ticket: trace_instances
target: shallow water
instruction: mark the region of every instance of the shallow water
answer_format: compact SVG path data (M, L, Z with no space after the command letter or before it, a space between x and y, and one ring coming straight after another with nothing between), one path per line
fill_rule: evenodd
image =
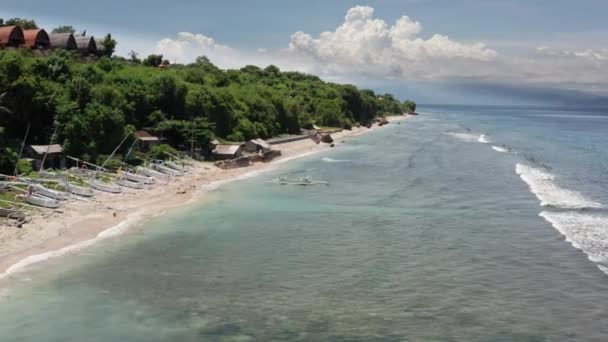
M440 107L421 109L425 114L402 124L391 124L373 134L359 136L334 150L281 165L279 169L218 188L208 202L171 212L128 234L98 244L75 255L51 260L11 279L0 303L0 341L395 341L608 341L608 277L597 267L606 262L608 233L603 206L608 204L606 173L608 122L594 117L599 114L552 110ZM312 178L330 181L330 186L300 187L263 183L277 173L302 170Z

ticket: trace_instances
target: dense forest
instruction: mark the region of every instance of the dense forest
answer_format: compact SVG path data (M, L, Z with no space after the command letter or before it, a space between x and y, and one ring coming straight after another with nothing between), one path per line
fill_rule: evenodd
M212 139L235 141L299 133L301 128L313 125L349 128L354 125L369 122L378 116L414 111L416 104L410 101L401 102L390 94L376 94L370 90L361 90L353 86L325 82L315 76L294 72L281 72L275 65L264 68L247 66L237 70L221 70L205 57L199 57L194 63L185 65L171 65L159 55L152 55L140 60L133 51L129 58L115 57L86 58L74 52L62 50L40 52L27 49L0 49L0 172L11 171L16 162L19 147L28 129L27 144L47 144L51 141L62 144L67 154L95 161L101 155L109 154L128 133L143 128L161 135L176 148L190 148L191 142L201 148L207 147Z

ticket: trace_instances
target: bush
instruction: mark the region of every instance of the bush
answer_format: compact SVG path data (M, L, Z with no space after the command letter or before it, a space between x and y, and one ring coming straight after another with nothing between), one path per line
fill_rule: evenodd
M34 171L34 169L30 160L26 159L20 159L17 164L18 175L19 174L26 174L28 175Z
M148 158L153 159L157 159L161 160L170 159L170 156L166 153L164 152L167 152L173 155L178 155L179 153L176 149L169 145L165 144L161 144L154 146L148 154Z

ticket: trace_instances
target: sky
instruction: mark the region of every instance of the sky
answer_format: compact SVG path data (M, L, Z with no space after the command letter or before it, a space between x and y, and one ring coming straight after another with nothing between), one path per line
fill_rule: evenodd
M238 68L250 64L262 66L273 64L284 70L293 70L316 74L326 80L352 84L394 94L403 99L412 98L421 103L534 104L553 104L608 103L608 22L604 16L608 11L608 0L378 0L374 1L320 0L197 1L189 0L160 1L104 0L84 4L71 0L0 0L0 18L23 17L35 19L40 26L48 29L67 24L99 37L110 32L118 42L117 54L125 56L132 50L142 56L159 52L173 63L187 63L204 54L221 68Z

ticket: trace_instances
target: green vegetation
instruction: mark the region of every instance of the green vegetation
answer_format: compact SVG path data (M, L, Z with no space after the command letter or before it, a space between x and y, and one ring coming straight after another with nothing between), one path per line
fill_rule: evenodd
M294 72L281 72L275 65L264 68L247 66L237 70L221 70L205 57L199 57L194 63L186 65L171 65L160 55L152 55L140 60L134 51L129 58L110 57L116 46L116 41L109 35L102 41L109 55L91 61L66 51L56 51L47 56L39 56L27 49L11 50L0 50L0 95L0 125L0 168L0 172L9 173L13 170L17 151L28 126L31 126L27 144L48 144L53 131L59 129L55 142L62 144L67 154L97 163L101 155L109 155L125 136L139 129L145 129L164 138L175 149L189 151L192 147L206 149L212 139L239 141L254 138L267 138L288 134L298 134L301 128L315 125L347 128L372 121L375 117L415 110L414 102L402 103L390 94L379 95L370 90L361 90L351 85L342 85L325 82L315 76ZM126 141L118 156L127 152L133 141ZM74 31L72 27L62 26L55 31Z

